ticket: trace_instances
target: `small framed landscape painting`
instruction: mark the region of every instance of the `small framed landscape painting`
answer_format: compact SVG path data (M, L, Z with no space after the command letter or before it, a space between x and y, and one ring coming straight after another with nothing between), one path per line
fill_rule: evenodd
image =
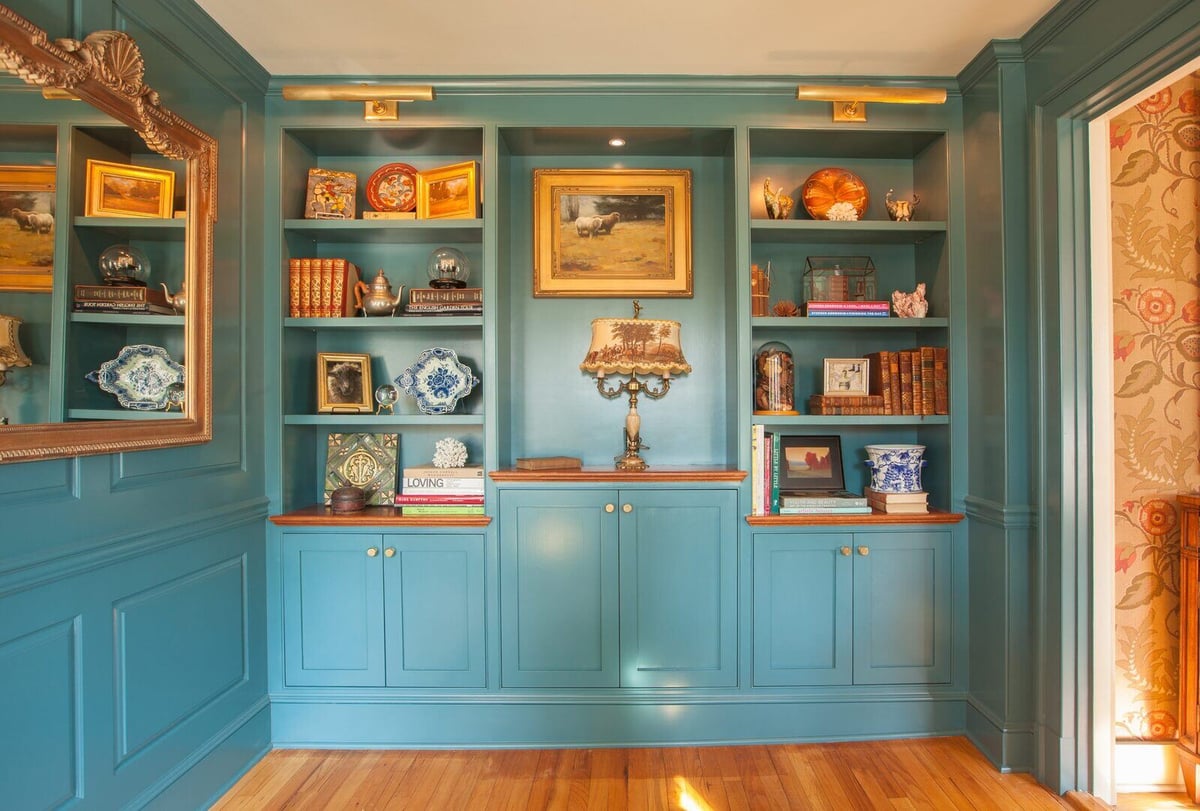
M692 297L693 286L691 251L691 170L559 169L534 169L534 297Z
M172 218L174 211L174 193L175 175L174 171L88 159L86 165L85 217L113 217Z
M844 476L839 436L819 436L776 435L781 442L780 465L780 493L810 493L814 491L844 491Z
M466 218L477 218L479 214L478 165L476 161L467 161L455 164L418 172L416 179L417 219Z

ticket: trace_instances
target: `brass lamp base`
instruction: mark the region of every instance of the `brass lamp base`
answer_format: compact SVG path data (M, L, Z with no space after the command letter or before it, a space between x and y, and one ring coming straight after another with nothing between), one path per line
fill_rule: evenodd
M639 449L650 448L641 442L640 434L631 437L626 430L624 433L626 449L623 455L614 457L616 470L633 471L645 471L649 466L639 454Z

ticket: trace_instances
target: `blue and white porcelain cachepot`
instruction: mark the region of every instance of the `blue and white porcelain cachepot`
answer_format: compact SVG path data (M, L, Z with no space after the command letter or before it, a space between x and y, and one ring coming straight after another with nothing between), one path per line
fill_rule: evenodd
M866 463L871 472L871 489L877 492L888 493L909 493L922 491L921 474L926 463L922 457L926 446L917 445L893 444L895 445L869 445L865 448L869 457Z

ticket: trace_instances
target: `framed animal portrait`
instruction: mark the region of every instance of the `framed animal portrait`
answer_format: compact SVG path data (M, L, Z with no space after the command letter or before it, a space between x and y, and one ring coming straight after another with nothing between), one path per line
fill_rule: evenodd
M373 409L373 388L371 384L370 356L366 354L317 353L317 413L370 413Z
M535 169L534 173L534 296L617 297L692 297L693 291L691 252L691 170Z
M0 166L0 290L27 292L51 292L53 278L55 215L55 166Z

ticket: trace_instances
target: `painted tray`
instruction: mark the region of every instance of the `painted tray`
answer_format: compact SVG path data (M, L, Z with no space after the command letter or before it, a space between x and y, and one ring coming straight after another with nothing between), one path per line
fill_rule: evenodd
M367 201L376 211L397 212L405 212L414 210L416 206L416 187L417 170L411 165L404 163L390 163L381 167L372 174L367 181L366 192Z
M180 404L180 396L185 379L184 367L171 359L164 348L152 345L136 344L123 347L116 358L102 363L99 369L85 375L86 379L98 384L101 389L116 396L120 405L127 409L144 411L165 409L171 406Z
M479 381L470 368L460 362L454 350L438 347L434 347L423 351L416 361L395 380L400 389L416 398L419 410L425 414L449 414L454 410L459 400L468 395Z
M801 192L802 203L810 216L815 219L824 220L828 218L828 211L836 203L842 202L851 203L860 219L868 207L869 195L865 183L855 174L842 168L824 168L813 173L803 185Z

